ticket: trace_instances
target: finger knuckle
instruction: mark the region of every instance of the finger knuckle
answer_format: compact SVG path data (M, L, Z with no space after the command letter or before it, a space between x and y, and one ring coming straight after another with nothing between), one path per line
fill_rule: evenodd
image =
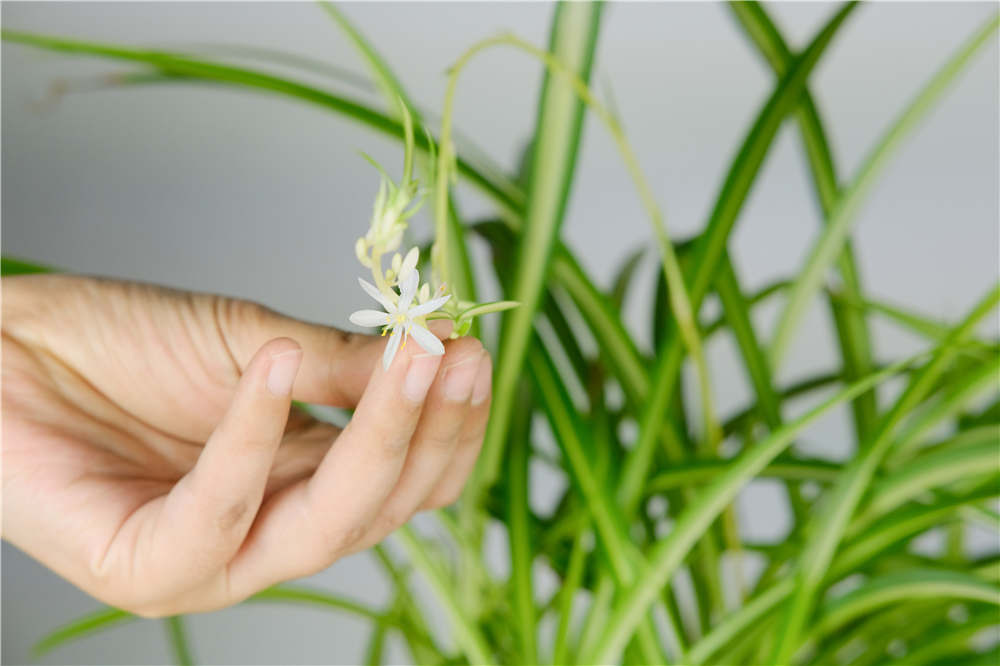
M447 487L439 488L432 493L424 503L424 508L429 509L440 509L451 505L457 502L461 495L462 487L457 485L450 485Z
M215 520L216 527L220 533L224 535L230 533L233 529L242 524L244 517L248 514L249 506L246 500L241 499L234 503L229 505L226 509L218 514Z
M246 327L253 331L253 327L263 323L272 315L272 311L260 304L245 300L220 297L215 297L215 307L220 316L220 320L237 330L241 327Z
M354 546L363 538L367 530L367 526L360 523L355 523L350 525L328 530L324 535L314 565L316 571L322 570L351 551Z
M457 437L460 424L450 423L440 432L425 435L423 439L423 445L432 450L438 452L445 452L449 451L457 445Z
M456 503L460 499L462 492L462 486L455 486L455 487L447 490L442 494L440 507L445 507Z
M388 465L397 463L406 453L409 446L409 437L403 437L398 433L385 430L380 430L373 433L373 454L376 458L376 464L383 465Z
M412 512L408 510L391 509L384 512L380 519L381 526L385 533L393 532L407 523L412 516Z
M425 500L421 506L421 511L427 511L440 509L448 506L448 504L440 494L433 494Z

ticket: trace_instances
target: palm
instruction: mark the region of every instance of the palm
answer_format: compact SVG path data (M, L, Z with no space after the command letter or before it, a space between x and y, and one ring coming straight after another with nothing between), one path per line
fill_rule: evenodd
M168 292L156 290L164 298L158 308L130 307L130 299L91 301L84 329L69 320L74 313L61 310L32 315L53 318L45 326L57 336L73 336L72 345L58 339L17 340L17 310L8 313L15 320L4 348L5 431L30 430L31 437L10 437L4 453L8 463L19 469L18 455L46 462L33 468L26 500L63 526L58 531L81 539L77 546L92 554L105 551L124 520L138 510L153 512L175 483L192 469L209 435L224 414L239 378L239 369L221 333L214 339L198 338L204 328L195 325L212 299L178 302ZM265 497L310 474L340 430L315 421L296 409L292 415L269 476ZM48 350L70 351L60 357ZM84 523L88 530L73 530Z

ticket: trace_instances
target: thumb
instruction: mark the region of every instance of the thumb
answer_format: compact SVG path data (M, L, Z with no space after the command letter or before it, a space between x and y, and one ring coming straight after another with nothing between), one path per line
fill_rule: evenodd
M341 407L355 407L366 389L374 366L381 359L386 337L348 332L335 328L291 318L252 302L226 299L224 306L214 308L215 316L211 321L223 335L227 348L240 368L245 368L256 351L268 340L280 337L287 337L297 341L303 350L302 364L294 383L292 398L302 401ZM452 322L445 320L433 320L428 328L440 338L447 338L452 330Z
M281 337L287 337L297 341L301 346L303 353L301 368L295 380L292 395L295 400L341 407L354 407L363 393L375 363L381 355L385 338L346 331L289 317L249 301L227 300L224 307L216 308L218 329L222 334L227 348L240 368L246 368L254 354L266 341Z
M280 337L264 344L246 367L227 412L208 440L194 467L168 494L161 516L165 529L158 530L162 540L153 551L165 557L167 570L180 577L171 580L190 580L193 574L209 575L229 561L242 543L259 508L276 451L282 439L289 413L292 387L303 358L303 351L296 341Z

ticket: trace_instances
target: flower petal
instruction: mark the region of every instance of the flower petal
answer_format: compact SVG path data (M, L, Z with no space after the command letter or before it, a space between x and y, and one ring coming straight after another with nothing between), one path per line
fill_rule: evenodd
M409 330L410 335L427 352L434 355L443 355L445 351L442 342L432 333L427 329L420 325L414 324Z
M408 278L409 272L415 269L419 258L419 249L416 247L412 247L408 252L401 262L399 267L396 270L399 277L400 281L404 281Z
M401 327L395 327L390 336L383 354L383 364L384 370L388 370L399 348L402 335L401 334Z
M419 275L418 271L414 269L404 276L400 276L400 297L398 307L398 311L402 313L407 311L412 303L418 287L419 279Z
M370 283L359 277L359 282L364 291L384 307L386 311L391 313L395 311L395 306L385 295L381 293L379 289Z
M390 317L387 313L373 310L360 310L351 314L349 319L353 324L364 327L374 327L387 325L390 321Z
M450 295L446 295L431 300L427 302L412 308L408 311L408 315L412 317L417 317L425 315L437 310L445 304L451 297Z

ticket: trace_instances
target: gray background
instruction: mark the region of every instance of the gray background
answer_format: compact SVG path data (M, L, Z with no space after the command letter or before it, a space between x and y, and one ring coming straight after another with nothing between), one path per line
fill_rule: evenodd
M377 178L355 152L360 149L396 166L400 154L394 143L317 108L251 92L179 85L75 94L45 103L50 84L58 78L79 82L126 68L113 62L68 57L3 45L2 252L70 269L248 297L298 316L341 326L365 298L354 285L359 271L351 245L366 226ZM617 4L607 7L595 73L599 90L609 85L643 167L666 210L671 230L682 237L701 227L733 153L772 85L772 76L744 41L724 7L707 4ZM998 64L994 40L895 158L861 212L855 236L862 274L871 295L954 320L998 277ZM954 48L994 10L996 4L892 4L865 5L852 17L811 79L845 180L902 106ZM205 43L256 44L302 53L361 72L364 67L337 29L312 4L2 4L3 26L88 39L171 46ZM549 4L412 4L347 4L345 11L393 64L419 105L439 110L447 66L476 40L507 28L535 43L546 43ZM299 609L257 606L202 615L188 621L198 658L205 663L350 663L360 660L368 630L352 618ZM790 124L782 130L729 245L748 289L797 269L819 226L798 138ZM607 283L621 257L651 237L636 197L606 133L590 121L563 236L601 283ZM513 167L533 123L540 68L525 56L508 50L487 52L466 71L459 88L455 122L506 167ZM95 607L96 602L3 544L3 663L27 663L30 644L47 629ZM42 663L159 663L169 659L162 628L157 622L140 622L47 654ZM825 308L815 306L787 358L783 380L832 367L836 357ZM314 581L347 595L381 604L388 591L365 554L338 562ZM773 486L758 482L740 497L744 532L758 538L781 535L786 526ZM732 342L722 337L709 348L719 406L725 411L741 406L749 394ZM772 9L793 45L804 45L831 10L826 4L780 4ZM805 447L813 452L839 458L851 449L843 410L808 431ZM649 260L625 315L644 342L653 265ZM886 359L919 348L919 341L880 322L875 327L877 355ZM534 503L543 505L562 481L540 473L533 475ZM462 191L462 203L470 217L490 211L477 194ZM764 332L773 324L773 306L757 311ZM422 215L414 225L422 237L428 224Z

